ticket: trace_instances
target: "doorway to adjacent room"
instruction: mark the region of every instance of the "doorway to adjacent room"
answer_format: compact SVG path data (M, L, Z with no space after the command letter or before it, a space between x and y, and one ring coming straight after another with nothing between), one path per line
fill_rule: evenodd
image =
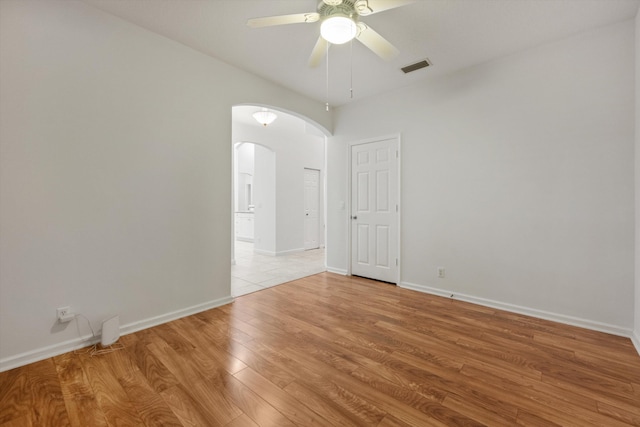
M235 106L233 110L233 225L231 288L232 296L238 296L326 270L325 253L325 135L301 118L276 110L277 119L267 125L256 123L252 116L253 112L260 111L262 107L248 106Z

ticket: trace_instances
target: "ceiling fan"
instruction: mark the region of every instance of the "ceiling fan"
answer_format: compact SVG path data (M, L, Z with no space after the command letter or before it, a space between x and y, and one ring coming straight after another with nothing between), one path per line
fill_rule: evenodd
M417 0L319 0L316 12L276 16L248 19L247 26L254 28L300 23L313 23L321 21L320 35L313 49L308 62L310 67L316 67L323 59L327 50L328 44L343 44L355 38L384 60L389 60L399 53L398 49L366 24L360 21L362 17L403 6L414 2Z

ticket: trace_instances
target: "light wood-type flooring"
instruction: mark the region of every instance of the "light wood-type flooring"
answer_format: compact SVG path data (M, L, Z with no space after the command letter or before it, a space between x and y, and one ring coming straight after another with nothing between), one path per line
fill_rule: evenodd
M424 426L640 426L640 358L629 339L618 337L439 297L432 296L364 279L323 273L237 298L232 304L122 337L123 350L93 357L81 352L65 354L0 374L0 426L278 426L376 426L383 427Z

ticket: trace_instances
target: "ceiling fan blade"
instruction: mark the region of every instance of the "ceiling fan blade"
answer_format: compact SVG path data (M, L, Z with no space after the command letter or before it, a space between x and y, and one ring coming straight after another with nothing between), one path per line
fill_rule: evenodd
M360 31L356 38L362 43L376 54L383 59L388 61L399 54L399 50L370 27L359 21L358 26Z
M309 58L308 65L313 68L317 67L325 56L327 49L328 42L321 36L320 36L317 41L315 45Z
M354 8L359 15L364 16L373 14L407 5L416 2L416 0L356 0L354 4Z
M318 13L304 13L300 14L296 14L265 17L249 19L247 22L247 26L254 28L300 23L310 23L318 21L320 16Z

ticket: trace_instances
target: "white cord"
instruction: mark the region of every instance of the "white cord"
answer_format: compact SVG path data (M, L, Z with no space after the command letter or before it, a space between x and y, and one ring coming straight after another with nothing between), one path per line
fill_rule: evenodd
M123 344L119 343L115 343L109 346L103 348L99 350L97 345L99 344L95 343L88 347L83 350L74 350L74 354L88 354L92 357L99 355L111 353L126 348ZM91 331L92 336L92 340L97 338L94 330L88 318L81 314L75 314L74 318L76 321L76 325L78 329L78 333L81 335L79 328L79 324L77 321L77 317L81 317L85 319Z
M91 324L88 318L81 314L76 314L75 313L74 318L81 317L85 319L90 329L92 334L92 338L96 338L96 336ZM76 323L78 330L79 332L79 325L80 324Z
M91 357L104 354L108 354L117 351L124 349L125 347L123 344L119 343L115 343L111 345L103 348L99 350L97 348L97 344L94 345L92 350L90 354Z

